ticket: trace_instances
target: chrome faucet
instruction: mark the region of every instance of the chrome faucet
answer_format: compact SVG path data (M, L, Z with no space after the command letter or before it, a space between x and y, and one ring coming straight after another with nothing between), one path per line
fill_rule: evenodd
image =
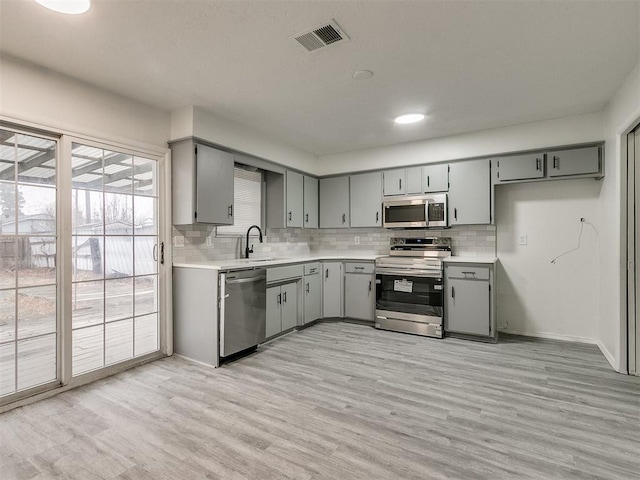
M253 225L248 228L246 235L246 239L245 258L247 258L248 259L250 254L253 253L253 246L252 244L250 249L249 245L249 237L250 231L254 228L258 229L259 235L259 242L263 244L263 237L261 229L258 225Z

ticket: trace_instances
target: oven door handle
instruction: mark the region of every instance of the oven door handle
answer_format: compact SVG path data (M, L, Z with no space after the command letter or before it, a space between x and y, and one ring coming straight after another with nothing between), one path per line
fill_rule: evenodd
M383 268L377 268L374 272L378 275L396 275L410 277L433 278L442 279L442 271L432 272L428 272L419 270L411 269L405 269Z

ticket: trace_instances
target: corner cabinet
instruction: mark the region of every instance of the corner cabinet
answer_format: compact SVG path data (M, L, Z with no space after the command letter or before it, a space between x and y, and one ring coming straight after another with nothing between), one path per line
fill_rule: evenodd
M377 227L382 226L382 175L379 171L372 173L350 175L350 227Z
M496 323L494 277L494 264L454 263L445 265L445 333L470 336L489 341L497 341L497 327Z
M233 154L188 139L171 144L172 156L172 216L174 225L210 224L215 225L232 225L234 218L234 158Z
M449 165L449 176L448 213L450 226L462 225L491 224L491 193L490 160L486 159L456 162Z
M319 224L320 228L348 228L350 224L349 213L349 176L322 178L319 182Z
M370 263L345 263L345 308L344 317L370 321L374 321L375 301L375 284L374 265Z

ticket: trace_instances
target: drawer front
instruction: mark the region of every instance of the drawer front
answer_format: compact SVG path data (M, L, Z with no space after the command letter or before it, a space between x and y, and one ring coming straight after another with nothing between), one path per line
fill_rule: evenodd
M305 264L304 267L304 275L308 275L319 274L321 271L321 265L318 261L313 263Z
M363 263L365 262L354 263L350 262L345 264L345 273L352 273L373 274L374 272L374 263Z
M267 269L267 283L270 283L287 279L292 278L298 278L303 276L304 272L303 265L293 265L289 266L286 266L270 268Z
M462 265L457 265L455 266L447 266L445 269L445 274L447 278L452 279L483 280L489 280L490 271L489 267Z

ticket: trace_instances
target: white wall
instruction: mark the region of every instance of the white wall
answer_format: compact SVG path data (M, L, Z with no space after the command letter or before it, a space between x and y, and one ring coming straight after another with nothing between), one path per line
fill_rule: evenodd
M626 145L624 137L630 127L640 121L640 61L619 90L606 109L604 119L604 127L606 142L606 173L599 201L599 215L601 219L600 268L601 279L599 337L601 341L601 348L617 371L626 371L626 307L624 295L626 269L624 251L624 242L625 222L623 204L627 202L623 188L626 180Z
M0 57L0 115L16 120L39 125L52 130L71 132L141 147L164 151L170 130L170 114L127 98L112 93L34 65L10 58Z
M499 330L512 333L593 343L597 343L599 322L599 240L598 199L602 182L591 179L582 179L496 186L497 253L500 260L497 279L498 323ZM576 247L581 226L581 216L594 226L585 224L579 249L562 257L554 264L550 263L553 258ZM527 246L519 245L519 235L527 235Z
M296 148L288 144L272 138L263 133L218 116L201 108L195 107L187 107L171 113L171 140L176 140L190 136L194 136L222 146L312 174L317 174L317 156Z
M318 174L323 175L397 166L411 165L491 155L500 153L590 142L603 140L602 133L602 112L486 130L458 135L377 148L323 156L319 157Z

